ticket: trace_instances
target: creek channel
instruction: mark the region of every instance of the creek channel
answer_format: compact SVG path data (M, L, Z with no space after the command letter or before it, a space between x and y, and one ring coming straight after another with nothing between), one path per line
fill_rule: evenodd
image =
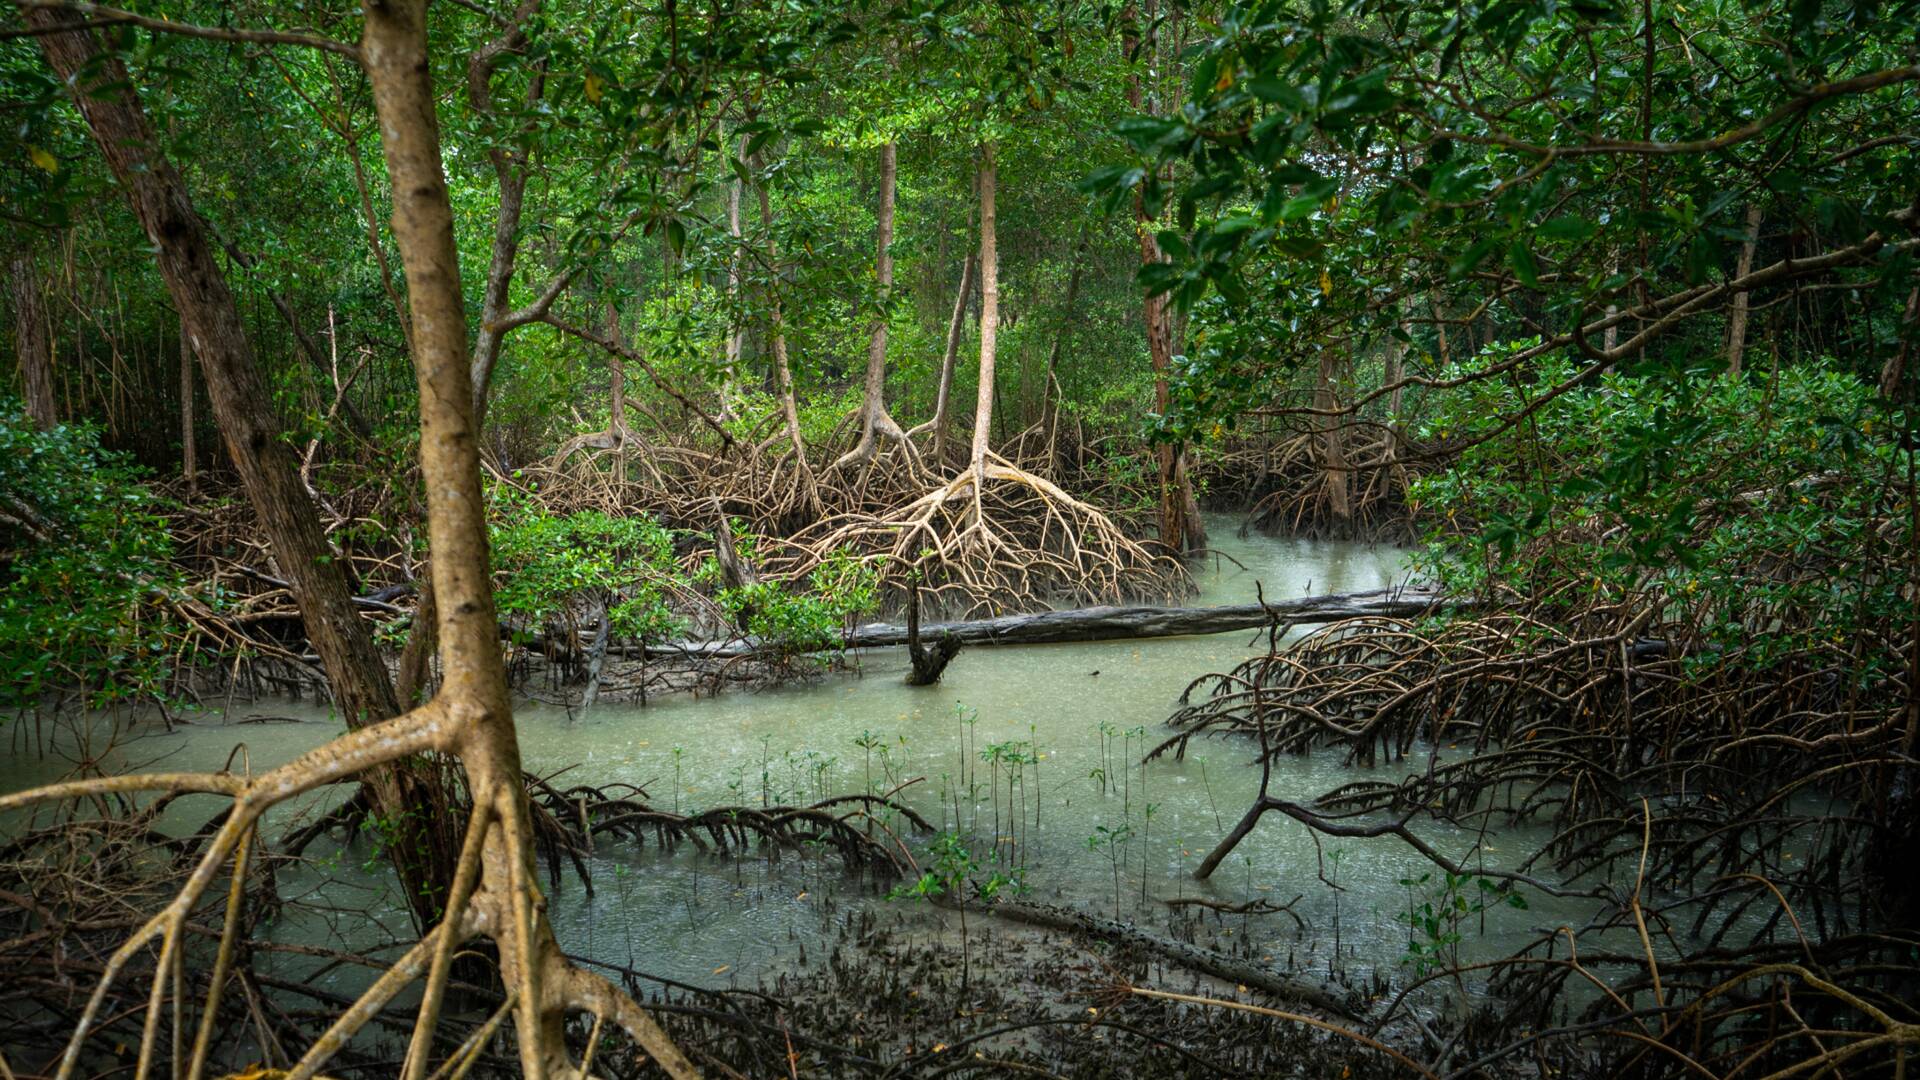
M1313 974L1392 974L1411 957L1408 912L1432 898L1433 882L1407 884L1432 868L1395 839L1318 842L1299 824L1270 815L1206 883L1191 872L1258 794L1253 745L1242 740L1197 741L1183 760L1139 761L1169 733L1164 724L1189 682L1265 649L1264 630L1201 637L964 649L936 687L906 687L904 647L851 656L851 670L776 689L636 704L602 699L584 719L529 700L517 704L516 720L527 769L566 785L639 784L655 808L690 812L715 806L801 805L839 795L900 789L899 800L965 840L978 878L1019 880L1027 898L1167 930L1170 898L1291 903L1298 918L1207 914L1186 927L1205 943ZM911 933L950 934L953 915L846 872L830 854L711 854L603 837L588 862L595 884L590 892L570 869L551 887L549 911L569 952L702 986L746 985L823 955L844 920L856 912L901 920ZM1208 520L1217 555L1196 566L1197 605L1253 602L1258 581L1268 599L1378 589L1407 580L1406 552L1388 547L1239 535L1237 517ZM169 733L142 722L112 748L113 769L273 766L337 733L340 721L312 703L262 700L195 715ZM343 848L325 839L310 848L307 869L280 875L285 910L271 932L282 940L354 949L409 934L393 881L372 843L363 837ZM1344 766L1335 752L1277 763L1272 794L1301 802L1361 777L1396 779L1465 750L1425 746L1409 759L1368 770ZM1531 910L1493 909L1462 924L1461 957L1502 956L1531 939L1534 928L1584 920L1591 907L1530 896ZM1498 867L1531 851L1536 837L1431 826L1422 835L1464 864ZM61 774L64 763L16 752L0 759L0 790L14 790ZM352 968L300 973L348 993L362 978ZM268 835L282 835L290 813L315 813L312 803L270 819ZM929 836L908 839L924 866Z

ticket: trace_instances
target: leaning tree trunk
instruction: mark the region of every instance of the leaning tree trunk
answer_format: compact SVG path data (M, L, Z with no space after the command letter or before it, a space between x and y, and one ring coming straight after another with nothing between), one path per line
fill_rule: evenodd
M1900 400L1903 380L1909 356L1914 351L1916 339L1920 339L1920 285L1909 292L1899 330L1899 345L1883 366L1879 378L1880 391L1883 397L1896 401Z
M324 536L314 504L299 477L291 451L283 439L232 293L216 260L207 227L194 209L182 178L160 150L122 64L102 51L81 16L63 9L29 6L22 10L54 71L74 90L74 100L154 248L160 273L205 376L214 415L236 470L298 606L310 642L320 658L335 700L349 728L360 728L395 716L401 712L386 670L355 604L342 566ZM422 926L430 925L450 880L453 847L440 819L429 822L428 835L402 835L390 850L412 913ZM389 767L374 771L368 778L378 810L394 824L416 820L420 807L443 808L451 802L438 774L427 768Z
M1090 229L1083 226L1080 238L1075 248L1058 322L1049 351L1043 376L1040 418L1046 466L1055 481L1060 483L1063 470L1057 456L1058 413L1065 395L1058 379L1058 365L1073 319L1090 239Z
M728 187L728 231L731 244L728 262L728 298L734 305L739 303L741 276L742 201L744 182L737 174ZM720 394L719 416L724 420L732 420L735 400L738 394L738 371L743 349L744 328L736 319L728 333L725 344L725 357ZM748 137L741 135L735 157L743 157Z
M625 418L626 401L624 371L624 361L618 351L610 351L608 355L610 399L609 435L613 446L613 474L615 485L623 490L626 477L626 441L628 433ZM609 340L618 341L622 338L617 307L609 295L605 304L606 333Z
M995 145L990 142L982 145L979 181L981 310L980 315L980 356L976 410L969 460L977 485L984 486L986 456L989 450L994 400L995 360L998 314Z
M855 447L833 464L836 469L867 462L876 452L878 438L883 436L896 442L904 442L905 435L888 411L885 402L885 373L888 336L888 302L894 281L894 262L891 249L894 230L897 174L896 145L890 141L881 146L880 200L876 232L876 308L870 333L861 416L861 433Z
M770 284L771 302L770 333L776 382L787 436L792 448L803 503L814 518L824 516L813 471L808 459L797 411L797 404L785 333L783 300L777 278ZM756 189L762 225L766 229L770 264L778 268L778 247L774 236L769 194L765 185L760 183Z
M908 432L910 436L931 428L933 432L933 459L937 468L944 468L950 392L963 332L965 317L974 283L975 260L969 252L962 260L962 274L947 331L943 359L938 380L932 419Z
M31 256L23 254L14 258L10 268L10 282L14 311L16 350L22 397L29 418L42 430L50 429L58 423L53 388L51 346L48 323L34 261Z

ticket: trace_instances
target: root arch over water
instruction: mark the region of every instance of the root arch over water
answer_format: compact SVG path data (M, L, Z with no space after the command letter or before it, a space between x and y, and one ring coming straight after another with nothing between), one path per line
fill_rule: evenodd
M1179 597L1191 586L1179 562L1132 539L1108 514L1074 497L1048 479L990 454L983 462L888 510L840 514L794 538L802 556L816 560L843 546L868 562L884 562L885 583L896 598L904 598L908 575L915 575L934 605L963 616L1045 607L1059 601L1087 604L1120 603L1130 599Z

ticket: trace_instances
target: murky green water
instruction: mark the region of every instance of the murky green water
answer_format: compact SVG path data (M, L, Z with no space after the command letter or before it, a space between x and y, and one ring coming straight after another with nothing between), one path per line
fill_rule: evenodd
M935 688L906 687L904 649L859 656L859 670L805 686L638 706L602 701L584 721L552 707L526 703L517 716L526 764L541 774L566 770L562 784L642 784L661 809L791 803L912 783L898 796L930 819L967 836L979 864L1023 879L1035 899L1164 923L1169 897L1298 900L1305 934L1283 915L1219 921L1223 942L1325 968L1337 947L1348 972L1398 964L1407 950L1405 878L1429 868L1393 840L1316 845L1303 827L1273 816L1206 882L1193 881L1191 871L1255 796L1259 779L1244 741L1199 742L1185 760L1138 765L1141 752L1167 735L1162 723L1192 678L1230 666L1264 646L1252 631L1201 638L965 650ZM824 858L761 859L631 850L603 839L593 860L594 892L570 877L555 889L550 909L569 950L702 985L747 982L816 948L833 921L855 904L882 905L938 926L944 915L878 896ZM1237 537L1229 519L1214 519L1213 544L1232 559L1208 560L1198 603L1250 602L1260 581L1271 598L1378 588L1405 580L1403 552L1348 544ZM128 765L217 769L239 745L255 769L278 763L335 733L338 724L311 706L263 701L206 716L172 734L147 732L116 753ZM277 930L292 939L356 941L405 926L378 862L355 846L283 881L283 892L321 909ZM1580 917L1536 901L1532 911L1499 910L1469 924L1464 949L1476 955L1508 951L1540 927ZM1273 794L1303 800L1360 775L1325 756L1280 765ZM1501 865L1503 839L1434 828L1427 836L1462 861ZM62 771L16 750L0 766L0 788L11 790ZM995 746L1034 759L1016 769L992 761ZM245 723L262 714L297 718L298 723ZM1427 767L1425 756L1393 770Z

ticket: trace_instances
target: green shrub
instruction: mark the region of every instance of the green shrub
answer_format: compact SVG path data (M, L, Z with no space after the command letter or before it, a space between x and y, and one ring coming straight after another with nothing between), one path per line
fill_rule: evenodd
M1502 430L1540 392L1573 376L1573 362L1551 359L1523 388L1505 380L1481 380L1439 397L1423 437L1456 442L1475 439L1447 469L1416 481L1413 497L1428 522L1426 568L1450 589L1464 593L1510 590L1529 597L1558 596L1567 607L1634 597L1665 605L1668 618L1686 617L1716 644L1742 645L1761 661L1901 614L1898 556L1912 541L1909 517L1898 505L1911 464L1895 442L1905 418L1888 414L1865 382L1822 363L1737 379L1716 373L1612 375L1558 397Z
M743 630L781 653L793 654L837 648L841 641L840 630L849 618L876 606L880 570L855 559L847 551L839 548L809 574L806 591L795 592L776 582L764 581L718 593L718 602Z
M139 483L141 472L124 458L100 449L98 431L90 426L60 426L42 433L14 400L0 400L0 711L17 712L33 708L49 690L83 688L90 708L163 696L172 644L181 628L167 600L184 588L171 562L173 543L151 493Z
M616 516L593 510L564 515L551 513L520 492L500 491L494 498L495 520L490 529L493 563L498 579L496 601L502 620L516 626L538 625L563 618L573 603L605 601L613 635L629 640L659 641L683 631L668 602L670 588L680 580L671 533L650 516Z

